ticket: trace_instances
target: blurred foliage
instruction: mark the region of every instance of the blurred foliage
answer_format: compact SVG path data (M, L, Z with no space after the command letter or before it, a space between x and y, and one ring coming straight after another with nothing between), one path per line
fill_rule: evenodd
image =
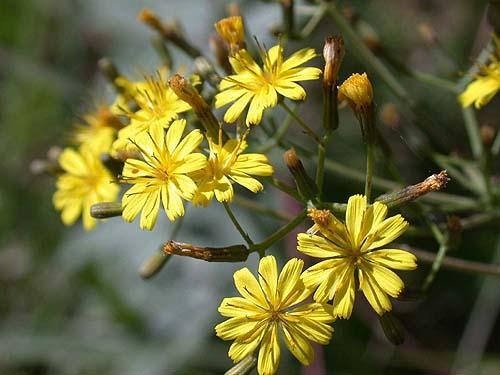
M228 344L215 339L212 326L217 321L216 306L231 289L232 272L241 265L206 265L190 259L172 260L161 274L146 283L138 277L137 268L169 236L171 228L165 221L155 233L138 233L122 222L107 222L89 235L77 228L65 230L51 204L53 180L30 174L31 161L44 157L49 147L65 142L68 129L91 95L101 100L107 96L95 63L102 56L117 57L117 46L135 50L126 57L137 56L140 61L116 60L127 71L142 71L144 61L156 61L145 32L138 36L128 35L111 26L123 14L132 23L139 8L146 6L170 16L179 16L191 40L204 47L212 23L223 15L223 1L209 1L203 7L206 19L192 31L193 20L181 17L202 6L196 1L140 1L134 4L122 1L1 0L0 4L0 148L3 173L0 186L0 373L17 375L74 374L196 374L221 373L232 365L226 354ZM333 342L324 350L325 363L337 374L449 374L455 358L465 325L482 285L498 292L499 280L442 270L425 299L396 304L396 312L407 330L410 345L395 349L384 337L375 317L366 307L350 320L336 322ZM374 27L391 62L414 66L421 70L456 82L468 67L487 34L483 20L486 1L359 1L341 2L359 11L360 17ZM404 113L401 127L381 129L394 151L393 161L408 183L418 181L438 168L420 152L427 145L416 142L403 124L413 121L425 122L424 139L435 140L438 151L466 153L468 148L460 110L454 97L404 76L400 79L417 101L416 113ZM236 233L217 224L225 220L222 211L214 209L209 218L190 216L182 233L183 239L209 243L236 240ZM348 160L351 167L362 169L364 152L360 147L358 129L349 112L343 111L337 140L329 152L333 159ZM450 255L490 263L499 243L491 234L498 228L487 227L466 232L461 247ZM267 29L280 21L277 6L253 1L240 1L251 32L262 40L273 40ZM480 374L500 374L500 343L495 338L500 334L498 320L489 333ZM363 185L332 176L328 181L329 198L342 201ZM427 22L436 32L449 56L425 43L416 31L420 22ZM323 20L308 45L321 50L324 36L338 32L330 20ZM347 55L341 70L341 81L352 72L367 69L346 44ZM377 107L396 100L383 83L373 78ZM498 105L480 114L479 121L498 127ZM301 371L295 360L281 361L280 374L296 374ZM241 214L242 220L255 233L259 233L259 219ZM428 268L421 266L421 274L407 280L409 285L419 285ZM266 203L277 207L281 202L270 193L263 196ZM435 252L433 241L424 237L419 246ZM321 94L309 84L310 100L321 101ZM307 113L302 115L312 123L321 121L318 113ZM377 175L390 176L390 165L377 169ZM460 193L460 188L452 182L447 191ZM93 23L86 22L98 13L100 18ZM300 42L290 42L290 48L296 48ZM139 28L133 24L131 34Z

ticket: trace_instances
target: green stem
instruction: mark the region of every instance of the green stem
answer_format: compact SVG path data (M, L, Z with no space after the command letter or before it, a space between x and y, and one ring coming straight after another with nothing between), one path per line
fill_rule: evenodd
M464 121L465 128L469 139L472 154L476 160L479 159L483 152L483 145L480 134L479 127L475 114L473 107L462 108L462 113Z
M262 129L269 135L265 143L262 144L254 151L260 153L266 153L277 145L281 145L283 139L287 133L292 123L292 116L287 115L282 124L273 134L268 134L266 127L262 127L264 124L261 125Z
M306 24L302 29L298 35L298 38L303 39L304 39L310 36L315 29L316 29L320 22L322 20L326 13L327 7L324 3L321 3L316 9L314 13Z
M291 221L292 217L288 215L272 209L266 205L262 204L250 199L240 196L234 196L234 203L235 203L248 209L259 214L265 215L274 218L278 220L287 221Z
M303 221L307 214L307 210L304 209L302 212L297 215L297 216L264 240L261 243L250 246L250 252L258 252L261 258L263 257L266 249L270 247L276 242L280 240L289 233Z
M300 202L301 200L300 196L296 189L287 185L281 181L273 177L269 179L271 180L270 181L274 187L286 194L290 196L296 200Z
M313 138L319 144L323 143L322 142L320 138L294 111L292 111L284 101L281 101L280 104L285 110L288 114L292 116L296 121L304 130L307 134Z
M458 93L457 88L455 82L435 76L431 74L426 73L417 71L410 71L411 76L412 76L417 80L424 83L443 89L451 93L456 94Z
M239 223L232 211L229 204L227 202L223 202L223 205L228 215L236 228L241 235L244 239L250 248L254 245L253 241L251 239Z
M368 204L370 201L371 197L372 185L373 181L374 163L374 146L372 142L368 140L367 147L366 172L365 183L365 194Z
M318 145L318 158L316 174L316 183L318 190L318 197L321 201L322 197L322 193L324 180L324 174L326 154L326 148L329 143L332 132L328 130L323 138L323 142Z
M439 249L432 264L431 269L429 273L424 281L422 288L422 291L426 292L432 283L436 276L441 266L446 254L448 248L445 244L441 244L443 245L440 245Z

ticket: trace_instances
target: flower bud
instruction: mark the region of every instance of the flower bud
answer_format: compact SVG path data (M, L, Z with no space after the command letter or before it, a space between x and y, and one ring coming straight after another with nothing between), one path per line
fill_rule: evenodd
M338 99L341 101L346 100L357 118L360 125L363 138L363 141L368 144L374 144L376 140L373 100L373 89L366 73L361 74L355 73L345 80L343 84L338 87Z
M185 78L177 74L174 74L169 81L169 85L171 88L180 99L188 103L192 107L201 123L209 136L214 140L219 140L219 124L212 112L210 107L203 97L198 92ZM222 139L224 142L228 140L227 134L223 133L223 137Z
M373 98L373 89L366 73L360 74L354 73L338 87L340 100L346 100L351 108L356 114L364 112L370 107L372 106Z
M395 345L400 345L404 342L405 338L404 328L403 327L399 320L396 319L391 312L387 312L380 316L379 317L379 321L382 327L384 333L388 340Z
M290 172L294 178L298 191L304 200L308 201L312 200L316 198L318 193L318 189L314 181L306 172L302 163L298 157L294 149L292 148L284 153L284 161Z
M244 31L243 18L240 16L232 16L220 20L214 25L217 32L221 37L228 45L230 50L230 54L233 55L241 49L245 49L245 35Z
M249 250L243 245L236 245L225 247L216 248L208 247L201 247L186 243L183 243L171 240L165 243L162 250L166 254L185 256L210 262L238 262L245 261L249 254Z
M342 36L330 36L326 38L323 50L323 54L325 62L325 66L323 76L323 83L329 86L335 85L337 80L339 71L345 52L344 45L344 41Z
M171 255L164 253L160 247L160 250L156 252L144 261L140 267L139 272L140 276L144 279L148 279L152 277L158 273L164 266L171 257Z
M122 208L121 203L117 202L102 202L91 205L90 214L93 218L99 219L103 219L112 217L121 216L122 214Z

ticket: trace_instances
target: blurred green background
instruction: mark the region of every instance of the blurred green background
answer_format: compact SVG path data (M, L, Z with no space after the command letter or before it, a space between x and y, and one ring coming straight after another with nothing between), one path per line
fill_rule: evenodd
M146 6L167 19L177 17L192 42L211 56L207 48L207 37L213 30L213 23L225 15L225 1L25 0L0 0L0 161L3 173L0 182L0 374L27 375L64 374L93 374L140 375L222 373L232 365L226 354L229 344L215 338L212 326L221 320L216 310L223 296L233 295L232 272L243 265L209 264L189 259L173 259L156 278L144 282L138 275L138 266L168 238L172 228L165 218L152 232L141 232L136 224L126 224L117 219L101 223L95 231L86 234L79 224L65 229L52 206L53 178L29 173L32 160L44 157L51 146L66 144L69 130L76 117L88 110L93 102L112 98L112 91L97 70L97 59L109 56L125 74L137 79L160 63L151 46L152 33L135 19L139 10ZM498 311L500 284L496 278L468 275L442 270L428 295L416 301L396 304L395 311L407 329L407 342L395 349L385 338L374 315L361 300L352 320L336 322L333 342L319 354L331 374L500 374ZM340 3L357 9L363 19L373 26L388 54L405 65L455 81L466 71L491 32L483 16L487 1L403 1L361 0ZM421 114L401 120L401 127L381 129L394 150L394 161L410 184L440 170L418 152L421 145L403 128L407 124L429 122L420 130L440 152L468 154L468 146L457 99L445 91L402 77L401 81L420 104ZM204 215L189 213L178 237L186 242L216 246L241 242L220 208L215 205ZM341 127L329 155L337 161L363 170L364 152L356 123L349 111L341 111ZM240 1L248 32L270 47L276 41L268 29L281 22L280 6L269 2ZM462 245L454 256L490 262L497 248L498 224L465 233ZM328 180L328 197L339 202L361 190L362 184L335 176ZM280 223L262 224L262 219L242 209L236 213L255 238L262 238ZM310 41L289 43L288 51L306 44L321 52L324 37L338 32L331 20L324 20ZM321 89L308 84L310 100L302 113L308 122L320 124ZM279 374L320 374L322 366L313 366L304 371L284 349ZM340 78L368 69L365 63L355 58L346 43L346 55ZM448 55L426 43L417 30L420 23L426 23L435 30ZM377 108L396 100L386 87L373 76ZM269 188L259 199L285 211L291 205ZM498 127L498 99L481 113L480 121ZM428 269L424 264L408 281L410 286L419 286ZM282 246L271 250L275 254L293 254L293 237ZM185 63L188 71L192 68L186 57L177 51L174 55L177 68ZM435 252L436 244L423 238L417 245ZM255 269L256 258L252 257L246 266ZM282 168L279 152L273 164ZM462 192L451 181L449 191ZM442 221L444 216L437 212L435 220ZM378 174L388 173L379 167Z

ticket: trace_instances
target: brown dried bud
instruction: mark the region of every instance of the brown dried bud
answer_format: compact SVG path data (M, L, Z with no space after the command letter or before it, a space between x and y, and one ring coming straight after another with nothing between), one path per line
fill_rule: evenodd
M314 181L307 173L302 163L298 157L294 149L292 148L284 153L284 161L290 172L294 178L299 194L307 201L312 200L316 198L318 193L318 189Z
M340 67L345 53L344 42L342 36L330 36L326 38L323 50L323 54L325 62L325 66L324 70L323 79L324 84L331 86L335 85L337 80Z
M170 240L163 245L163 252L166 254L185 256L210 262L238 262L245 261L249 255L249 251L245 245L236 245L225 247L216 248L208 247L201 247L186 243Z
M203 97L198 92L186 79L178 74L176 74L170 78L169 83L170 87L180 99L191 105L207 133L214 141L219 139L219 131L220 127L218 122L212 112L210 107ZM228 140L227 135L223 134L223 141Z
M445 169L437 174L434 174L424 180L424 181L417 184L406 187L396 192L382 195L375 200L383 203L389 207L393 207L418 198L430 192L440 190L445 187L450 179Z

